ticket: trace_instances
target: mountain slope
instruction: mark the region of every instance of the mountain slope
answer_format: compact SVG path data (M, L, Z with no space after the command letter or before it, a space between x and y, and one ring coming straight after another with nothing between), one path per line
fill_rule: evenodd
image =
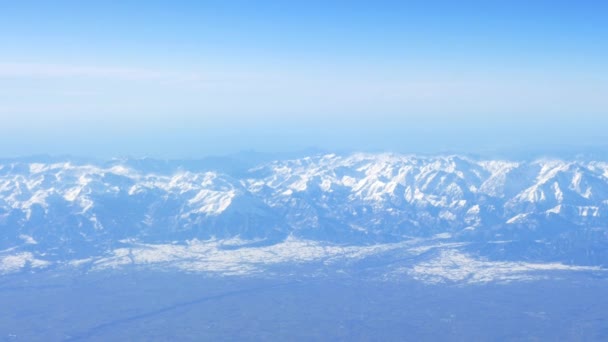
M328 154L295 159L273 161L230 175L213 168L202 169L148 160L116 160L100 164L73 161L47 162L10 161L0 165L0 249L4 255L25 255L27 260L78 260L119 250L128 243L153 244L184 244L190 241L228 241L236 238L247 242L245 246L274 246L289 238L335 245L368 246L444 236L454 243L465 243L467 252L503 260L533 260L547 262L575 262L590 265L604 265L608 259L606 248L608 240L608 163L597 161L538 160L534 161L477 160L459 156L424 157L392 154L355 154L343 156Z

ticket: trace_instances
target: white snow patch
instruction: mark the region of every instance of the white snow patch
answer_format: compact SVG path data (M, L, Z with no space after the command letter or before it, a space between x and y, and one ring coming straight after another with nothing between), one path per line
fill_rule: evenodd
M558 205L546 211L546 213L560 214L562 209L562 205Z
M588 217L586 216L597 217L599 216L599 207L595 206L579 206L578 208L578 212L579 216Z
M446 232L444 233L435 234L434 237L436 239L449 239L453 236L449 233Z
M524 214L519 214L509 219L506 223L508 224L512 224L524 222L527 217L530 214L526 213Z
M32 245L36 245L37 243L37 241L30 236L28 235L22 234L18 237L21 239L27 244Z
M445 220L449 221L453 221L457 219L456 215L451 212L445 210L439 213L439 217Z
M118 268L124 265L134 264L164 267L168 265L183 270L201 272L218 272L224 274L246 274L260 271L264 265L270 265L282 263L299 263L319 261L331 262L345 258L358 259L385 251L404 247L411 242L365 246L339 246L292 238L288 238L284 242L273 245L258 247L245 247L234 249L222 249L226 242L215 240L202 241L193 240L184 245L166 244L155 245L149 244L134 244L130 247L112 250L111 256L99 259L94 262L94 269ZM245 244L240 239L238 244Z
M29 169L30 173L40 173L46 171L48 168L46 164L38 163L32 163L29 165Z
M413 277L418 280L429 283L458 282L472 283L507 282L535 279L539 275L538 272L557 271L604 271L601 267L579 266L571 266L558 263L537 263L494 261L476 259L468 255L455 250L445 250L440 252L439 256L431 260L417 264L411 269L405 271Z
M469 210L468 209L466 214L469 215L478 215L480 212L480 206L478 205L474 205Z
M198 192L196 196L187 202L192 206L197 206L198 208L195 212L208 214L215 215L219 214L226 210L230 205L233 199L236 195L236 192L234 190L224 191L218 191L203 189Z
M13 273L19 271L28 265L33 268L43 268L51 264L50 262L43 260L37 259L32 253L28 252L23 252L21 253L5 256L0 257L0 274Z

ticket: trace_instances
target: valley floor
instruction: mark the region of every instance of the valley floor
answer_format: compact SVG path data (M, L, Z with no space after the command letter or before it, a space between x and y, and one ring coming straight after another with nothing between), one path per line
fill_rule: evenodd
M608 340L608 280L587 274L569 273L558 279L496 284L427 284L412 280L366 280L349 276L313 277L267 277L211 276L187 273L123 269L78 274L51 271L32 274L20 273L0 277L0 341L97 341L140 340L152 341L201 340L435 340L481 341L488 340Z

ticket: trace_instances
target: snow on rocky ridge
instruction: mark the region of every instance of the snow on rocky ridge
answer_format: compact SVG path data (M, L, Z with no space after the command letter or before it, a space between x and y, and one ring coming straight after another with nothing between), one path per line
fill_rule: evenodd
M565 266L574 263L600 268L607 261L608 163L597 161L536 160L532 161L477 160L460 156L425 157L391 154L327 154L260 164L244 172L235 172L223 167L188 167L175 163L161 169L128 160L99 163L6 161L0 167L0 272L49 267L53 265L86 265L92 269L131 264L170 264L181 269L245 273L262 269L259 265L348 259L355 255L369 256L396 250L406 252L415 240L419 251L439 237L446 241L439 254L417 256L404 274L420 279L436 279L442 264L437 258L455 260L457 265L479 269L515 269L533 271L553 269L586 270L577 266ZM246 241L226 249L225 241ZM468 275L466 279L495 279L491 277ZM439 279L459 280L454 274ZM517 258L525 258L528 263L523 266ZM489 243L497 240L509 242L504 244ZM508 274L517 278L522 271Z

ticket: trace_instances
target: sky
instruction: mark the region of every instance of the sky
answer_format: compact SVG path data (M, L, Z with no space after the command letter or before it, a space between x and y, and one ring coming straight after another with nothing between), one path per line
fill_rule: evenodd
M608 136L608 7L607 1L145 1L24 1L0 1L0 156L43 154L68 154L103 157L136 156L191 158L244 151L283 152L313 147L339 151L389 151L409 153L472 152L514 148L606 145Z

